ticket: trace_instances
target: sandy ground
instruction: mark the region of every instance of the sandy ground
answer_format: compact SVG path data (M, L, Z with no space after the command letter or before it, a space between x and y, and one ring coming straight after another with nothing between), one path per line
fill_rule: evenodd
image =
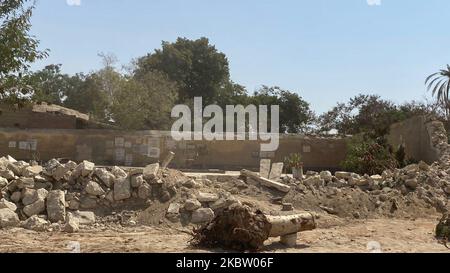
M432 219L400 220L396 219L375 219L354 221L348 224L327 228L322 228L299 234L296 248L287 248L280 244L277 238L269 239L266 244L265 252L299 253L355 252L362 253L369 252L367 248L368 242L375 241L380 244L383 252L435 252L450 253L449 249L438 243L433 237L436 220ZM75 234L57 233L41 233L20 229L0 230L0 252L69 252L78 241L80 248L80 252L144 252L148 253L157 252L211 252L206 250L193 249L188 246L189 235L178 230L165 227L138 227L115 230L85 230ZM213 252L221 252L221 250L213 250Z

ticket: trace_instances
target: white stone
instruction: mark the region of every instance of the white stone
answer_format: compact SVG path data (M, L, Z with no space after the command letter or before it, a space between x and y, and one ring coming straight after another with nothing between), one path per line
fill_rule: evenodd
M332 179L332 175L330 171L322 171L320 174L321 179L323 179L327 182L330 182Z
M143 171L143 173L144 179L149 180L149 181L155 179L157 176L159 169L159 163L154 163L156 164L151 164L146 166Z
M197 200L203 203L204 202L214 202L218 200L219 198L220 197L216 194L212 193L199 192L197 196Z
M5 199L1 199L0 202L0 209L8 208L9 209L15 212L17 210L17 206L13 203L8 201Z

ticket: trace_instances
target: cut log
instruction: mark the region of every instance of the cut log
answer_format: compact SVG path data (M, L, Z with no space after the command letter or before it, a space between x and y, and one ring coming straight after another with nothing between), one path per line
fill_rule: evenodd
M313 214L305 212L303 213L285 216L266 216L268 220L272 225L271 230L269 236L272 237L277 237L292 234L299 232L311 230L315 229L317 227Z
M257 181L261 184L267 187L276 189L282 192L286 193L290 191L290 186L284 184L279 182L273 181L269 179L262 177L256 173L246 170L241 170L241 175L251 178Z

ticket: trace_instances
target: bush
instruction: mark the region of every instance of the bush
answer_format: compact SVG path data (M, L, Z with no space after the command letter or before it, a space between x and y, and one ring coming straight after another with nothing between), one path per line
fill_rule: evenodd
M367 174L372 175L377 174L381 174L384 170L396 168L398 163L393 154L392 150L384 138L374 139L369 138L368 135L355 135L348 143L348 153L346 159L341 164L345 170L361 174Z

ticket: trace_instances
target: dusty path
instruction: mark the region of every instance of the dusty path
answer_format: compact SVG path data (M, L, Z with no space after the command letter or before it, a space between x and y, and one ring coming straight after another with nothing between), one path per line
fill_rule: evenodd
M266 252L367 252L367 244L371 241L378 241L381 245L383 252L443 252L450 253L443 245L437 243L433 236L433 231L436 223L434 219L403 220L391 219L375 219L377 220L357 221L343 226L339 226L302 233L298 239L298 244L296 248L286 248L277 242L277 239L271 239L266 243ZM187 242L191 236L187 234L173 229L152 227L140 227L114 231L109 230L101 231L86 230L76 234L56 233L38 233L21 229L4 230L0 231L0 252L70 252L68 246L72 240L79 242L81 252L202 252L206 250L190 249Z

